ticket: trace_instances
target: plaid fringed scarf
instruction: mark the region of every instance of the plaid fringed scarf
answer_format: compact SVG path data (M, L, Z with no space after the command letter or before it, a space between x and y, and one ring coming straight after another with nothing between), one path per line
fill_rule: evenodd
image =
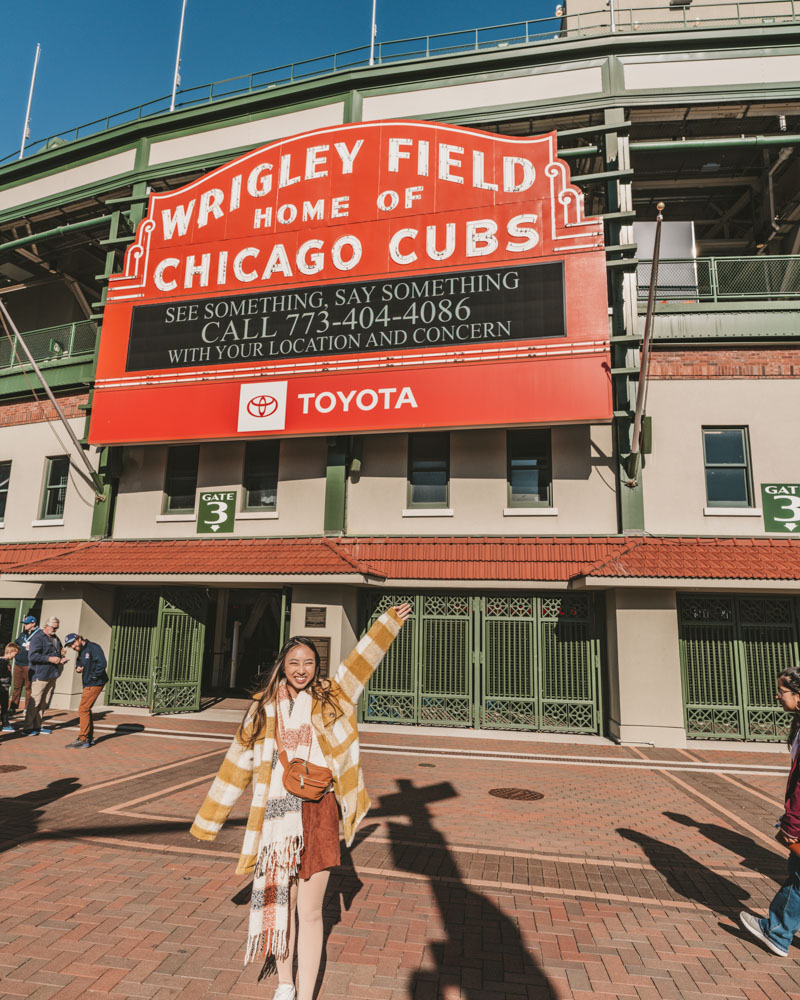
M303 849L302 800L288 793L283 784L283 770L273 741L272 751L272 768L253 884L245 965L264 953L265 959L262 974L270 971L276 958L284 958L288 951L289 899L291 880L297 874ZM276 720L283 746L289 760L299 757L310 759L313 738L311 720L312 698L308 691L302 691L293 702L284 681L277 691L276 706L266 705L268 717L277 711Z

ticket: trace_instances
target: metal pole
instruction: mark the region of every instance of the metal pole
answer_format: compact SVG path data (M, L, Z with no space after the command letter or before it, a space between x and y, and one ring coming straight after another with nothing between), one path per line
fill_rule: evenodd
M626 485L632 487L637 485L638 467L640 448L640 441L644 411L650 353L652 324L655 307L660 252L662 213L665 206L663 202L659 202L657 206L658 213L656 224L646 318L643 336L634 420L632 432L631 463L631 479Z
M177 89L179 82L179 74L184 23L187 0L183 0L182 7L175 67L170 108L170 112L174 111Z
M40 44L37 43L33 70L27 105L22 137L19 159L23 159L26 140L29 138L29 130L32 102L37 71L41 48Z
M616 24L615 15L614 0L609 0L610 18L610 31L614 34L616 31Z
M103 481L92 467L77 437L68 422L54 395L32 355L28 347L13 321L2 299L0 299L0 311L16 342L22 349L43 387L50 401L54 407L76 450L80 455L86 467L92 482L96 489L98 498L105 500Z
M370 52L369 65L374 66L374 50L376 33L377 29L376 24L376 6L377 0L373 0L372 5L371 37L370 46Z

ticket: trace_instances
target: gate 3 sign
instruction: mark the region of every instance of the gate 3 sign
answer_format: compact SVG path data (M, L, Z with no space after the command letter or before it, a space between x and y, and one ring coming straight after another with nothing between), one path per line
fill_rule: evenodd
M761 484L764 526L766 531L794 533L800 537L800 484Z
M611 419L606 273L601 220L583 217L583 194L570 183L568 165L557 158L556 133L522 140L422 122L374 122L318 130L255 150L177 190L153 195L121 274L110 278L89 436L92 444L221 439L250 435L292 435L469 426L601 421Z

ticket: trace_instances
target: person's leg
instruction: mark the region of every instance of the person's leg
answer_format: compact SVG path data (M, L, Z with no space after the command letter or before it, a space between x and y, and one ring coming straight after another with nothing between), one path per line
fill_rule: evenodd
M93 723L92 708L102 690L101 686L90 686L83 689L79 710L80 730L78 738L80 740L89 743L93 741Z
M6 683L0 682L0 719L4 728L9 724L9 687Z
M777 945L782 949L788 949L791 945L794 936L800 928L800 858L794 853L790 851L787 867L787 878L770 905L768 917L759 921L762 931Z
M39 703L42 698L49 682L33 680L31 687L31 695L26 704L25 729L37 731L41 729L42 719Z
M300 881L297 906L298 918L298 977L297 1000L313 1000L313 996L321 959L324 933L323 916L323 902L330 874L328 869L312 875L309 879Z
M296 914L298 895L298 885L297 880L293 879L290 886L288 932L288 946L287 957L276 961L279 985L287 984L291 985L294 981L293 973L294 953L296 934Z
M26 708L32 697L32 678L30 666L23 666L23 676L25 695L25 704Z
M12 687L9 708L9 714L14 714L17 710L20 704L23 687L26 687L24 670L27 670L21 665L15 664L12 673Z
M45 720L45 711L50 707L56 684L56 679L54 678L45 682L46 687L41 697L39 707L41 718L41 723L40 728L44 729L46 725Z

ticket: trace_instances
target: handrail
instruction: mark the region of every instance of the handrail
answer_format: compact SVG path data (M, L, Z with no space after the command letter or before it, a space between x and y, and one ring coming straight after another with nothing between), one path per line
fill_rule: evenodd
M606 6L596 11L561 17L550 17L381 42L375 44L375 67L451 55L477 53L516 46L541 45L612 35ZM719 0L672 8L625 7L617 0L614 5L616 21L614 34L696 30L722 28L750 28L764 24L771 28L800 23L798 0ZM242 95L257 93L358 68L368 68L370 47L366 45L178 91L177 108L187 109ZM26 144L26 156L41 154L73 141L143 119L169 113L170 94ZM17 159L20 151L16 150L0 159L0 165Z
M82 320L29 331L22 332L18 335L24 339L31 353L37 362L57 361L83 354L93 354L96 346L97 330L96 324L90 320ZM30 369L30 365L23 357L20 362L20 352L16 347L16 337L13 350L7 338L0 338L0 371L19 366Z
M727 301L800 299L800 255L760 255L756 256L686 258L660 261L656 298L660 302L722 302ZM651 267L649 260L640 260L637 270L638 298L643 301L647 296Z

